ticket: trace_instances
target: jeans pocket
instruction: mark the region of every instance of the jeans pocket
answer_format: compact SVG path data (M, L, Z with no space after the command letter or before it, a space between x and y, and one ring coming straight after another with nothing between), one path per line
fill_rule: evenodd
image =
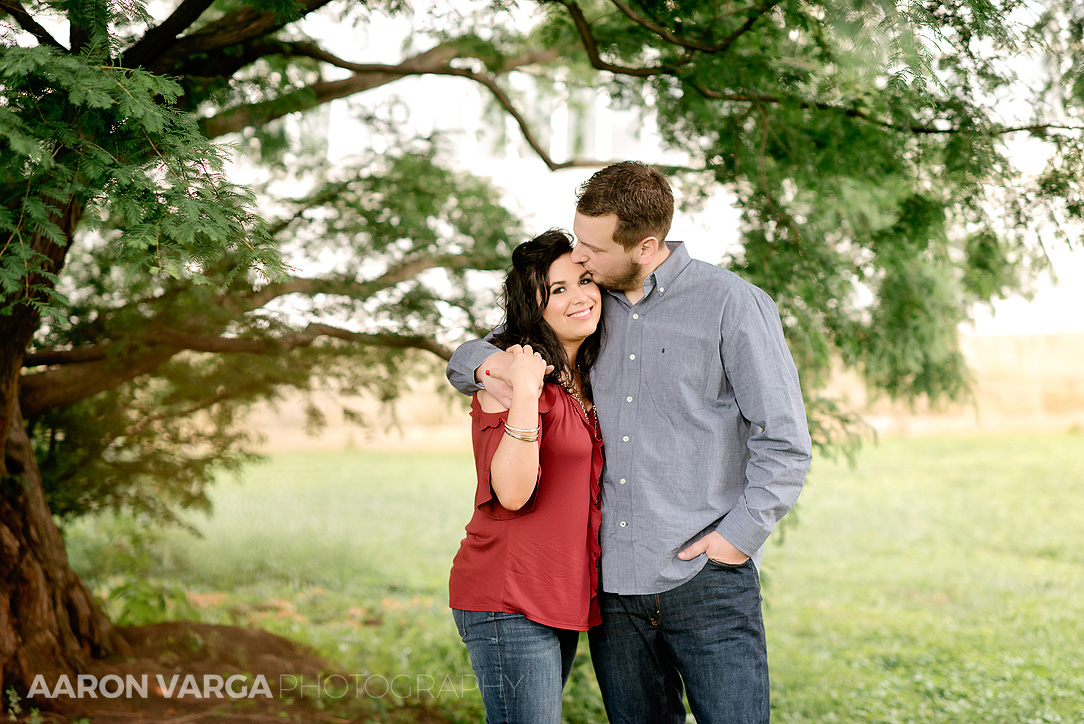
M708 557L708 564L713 564L717 567L724 569L739 569L751 564L751 558L739 564L735 564L722 561Z
M462 639L466 639L468 632L469 626L466 620L465 612L458 609L452 609L452 614L456 625L457 631Z

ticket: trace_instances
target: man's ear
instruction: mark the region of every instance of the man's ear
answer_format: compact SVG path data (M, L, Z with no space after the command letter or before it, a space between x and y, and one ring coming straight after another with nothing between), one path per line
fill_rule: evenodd
M638 246L639 252L639 263L645 265L651 264L659 252L662 242L656 237L650 236L642 239Z

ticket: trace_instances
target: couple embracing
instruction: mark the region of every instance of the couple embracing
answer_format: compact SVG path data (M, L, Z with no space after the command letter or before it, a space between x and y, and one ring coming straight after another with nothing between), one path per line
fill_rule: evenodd
M673 195L664 175L638 162L622 162L597 171L579 190L572 237L554 229L516 247L504 289L506 322L494 335L461 345L448 365L448 378L459 391L474 395L471 411L478 482L474 513L452 567L449 602L479 682L488 722L559 723L562 689L572 668L579 631L588 630L592 658L610 722L684 724L683 691L699 724L749 724L769 721L768 669L758 570L766 539L799 496L812 452L799 383L775 305L766 293L722 268L691 259L683 243L666 241L673 215Z

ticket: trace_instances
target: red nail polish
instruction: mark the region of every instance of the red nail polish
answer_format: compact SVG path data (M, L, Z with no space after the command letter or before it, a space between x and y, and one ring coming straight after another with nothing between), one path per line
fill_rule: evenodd
M490 372L488 369L484 371L487 376L491 375L490 374Z

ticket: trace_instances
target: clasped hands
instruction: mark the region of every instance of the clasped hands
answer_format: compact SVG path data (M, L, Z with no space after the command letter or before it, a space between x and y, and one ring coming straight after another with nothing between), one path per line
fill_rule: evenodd
M503 351L499 351L489 356L477 369L475 375L477 382L483 385L487 392L507 408L511 406L512 392L517 384L534 389L540 394L545 376L553 371L554 366L548 363L529 345L513 345Z

